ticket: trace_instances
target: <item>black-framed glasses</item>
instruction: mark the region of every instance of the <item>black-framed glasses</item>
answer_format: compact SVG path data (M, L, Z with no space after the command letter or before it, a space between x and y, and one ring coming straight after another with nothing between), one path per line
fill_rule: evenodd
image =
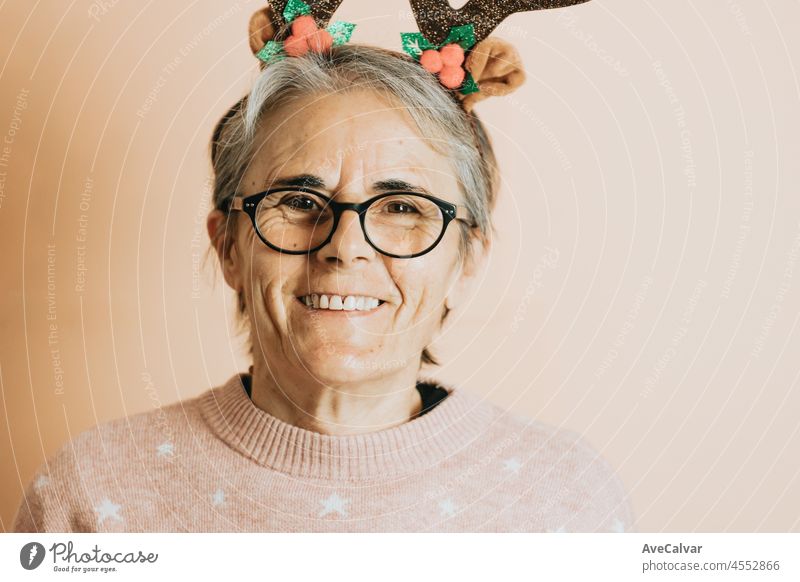
M345 203L336 201L310 188L299 186L284 186L244 197L228 198L223 204L223 211L240 210L249 215L257 234L264 244L279 252L297 255L311 253L325 246L333 237L343 212L349 210L357 212L365 239L377 251L393 258L414 258L431 251L442 239L448 225L456 219L475 227L474 222L466 207L448 202L427 194L402 191L383 193L361 203Z

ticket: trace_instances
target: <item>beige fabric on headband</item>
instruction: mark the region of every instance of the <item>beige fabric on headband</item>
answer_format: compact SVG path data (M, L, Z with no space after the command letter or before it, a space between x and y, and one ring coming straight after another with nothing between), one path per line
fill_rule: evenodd
M249 22L249 28L248 32L250 48L254 55L258 53L263 48L267 41L272 39L275 36L276 30L274 23L274 11L269 5L257 10L252 15ZM263 61L259 60L260 65L262 69L267 65Z
M489 37L478 43L470 52L466 60L465 66L479 86L479 91L465 95L458 94L462 100L462 106L469 112L477 102L491 96L500 96L508 94L517 89L525 80L525 74L520 55L512 44L502 39Z

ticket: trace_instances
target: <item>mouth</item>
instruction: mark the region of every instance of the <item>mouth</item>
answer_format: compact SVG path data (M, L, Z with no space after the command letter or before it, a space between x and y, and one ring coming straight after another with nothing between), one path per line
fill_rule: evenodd
M322 294L314 293L296 297L297 300L306 307L310 309L322 311L345 311L370 312L376 310L386 302L376 297L360 295L350 295Z

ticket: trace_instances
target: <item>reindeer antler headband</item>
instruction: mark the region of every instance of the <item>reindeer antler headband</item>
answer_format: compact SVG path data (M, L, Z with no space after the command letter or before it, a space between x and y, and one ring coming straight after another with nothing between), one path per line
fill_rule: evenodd
M447 0L409 0L420 32L401 33L402 49L438 78L441 84L455 93L467 112L478 101L488 96L508 94L523 83L525 78L520 56L512 44L497 38L487 38L503 20L513 13L572 6L589 0L471 0L459 9L452 8ZM345 22L328 23L343 0L325 0L304 2L300 0L269 0L270 5L254 13L250 22L250 47L263 66L287 56L301 56L309 51L326 53L332 46L347 43L356 25Z

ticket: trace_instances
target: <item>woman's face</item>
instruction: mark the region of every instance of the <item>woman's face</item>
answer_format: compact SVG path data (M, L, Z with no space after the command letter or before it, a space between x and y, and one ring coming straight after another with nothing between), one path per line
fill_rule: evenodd
M446 298L452 308L467 276L458 259L459 223L451 222L441 242L430 253L411 259L394 259L378 253L366 242L356 212L344 211L332 240L320 250L304 255L291 255L278 252L261 243L245 213L236 212L236 250L226 270L226 279L233 288L243 288L254 326L251 333L255 355L262 353L271 369L288 366L303 369L322 382L340 383L374 378L419 365L420 352L437 335ZM284 184L305 184L338 201L358 203L404 183L452 203L465 204L449 161L432 149L419 134L408 114L373 92L354 92L308 98L287 106L264 119L257 142L261 145L244 177L241 190L245 196ZM325 310L307 306L301 298L310 294L371 297L383 301L377 308L362 310Z

